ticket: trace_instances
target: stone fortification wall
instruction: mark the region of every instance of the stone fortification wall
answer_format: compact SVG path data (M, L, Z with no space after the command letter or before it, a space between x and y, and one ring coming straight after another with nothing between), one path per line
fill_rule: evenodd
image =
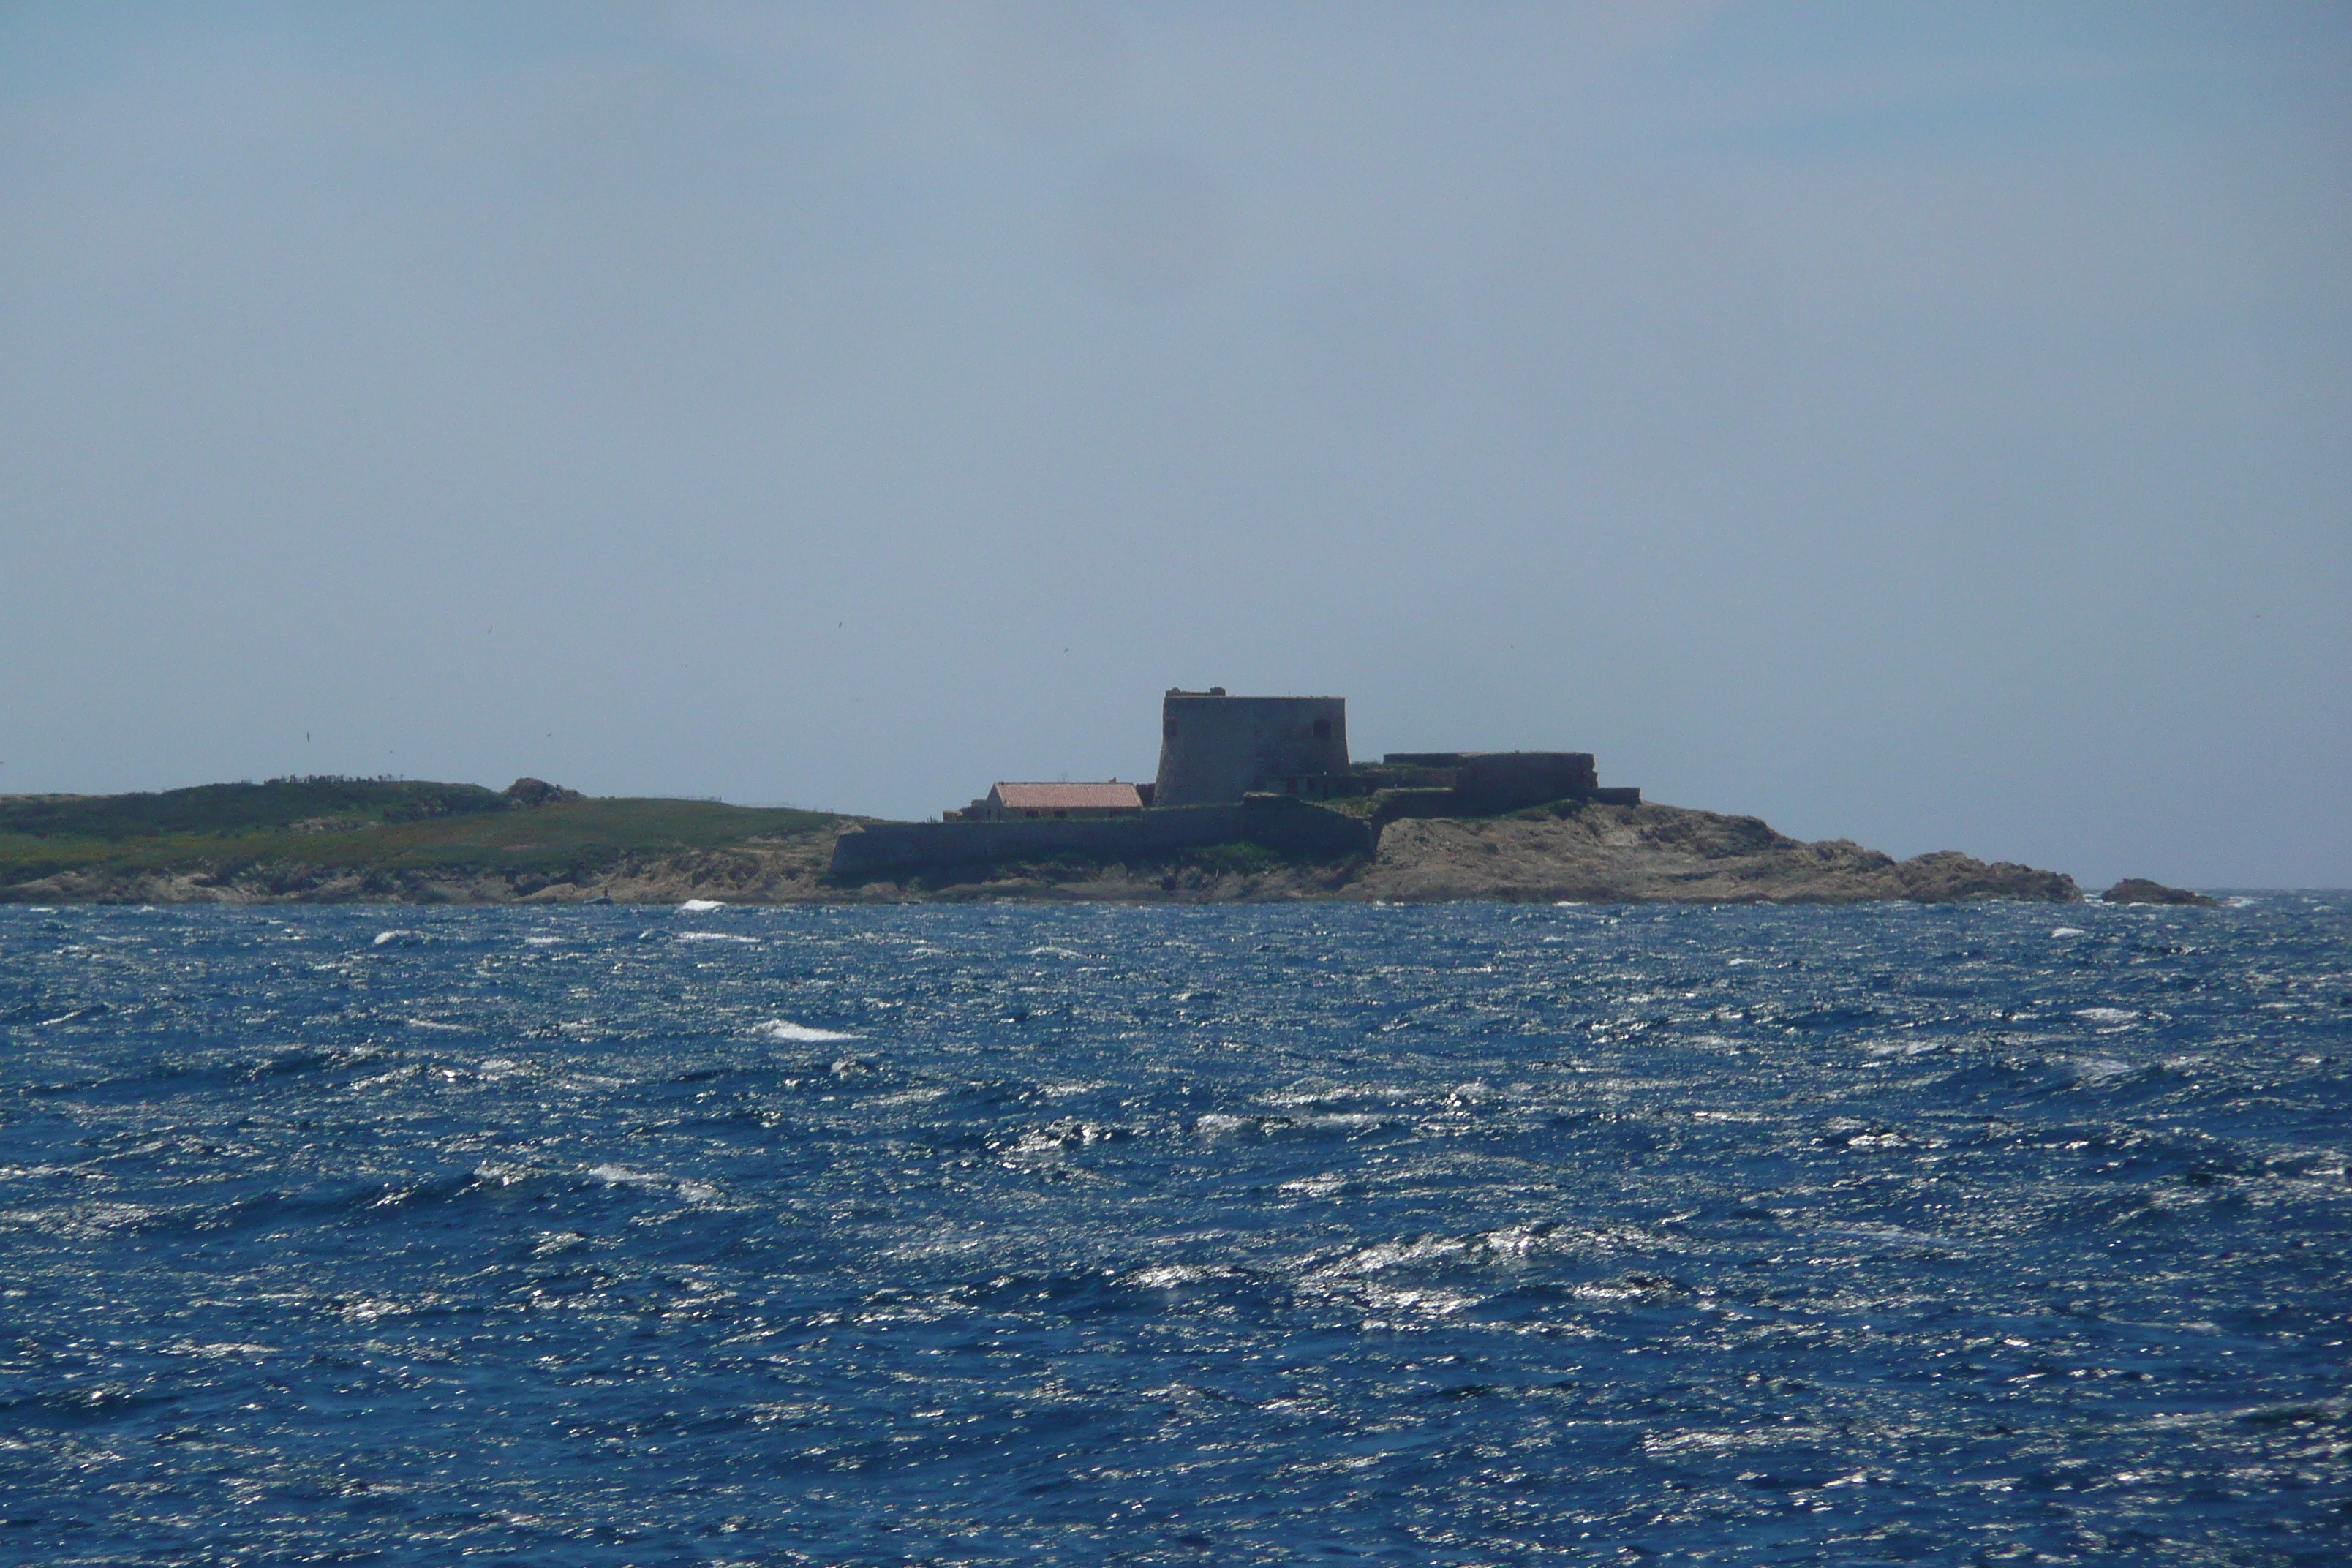
M1599 784L1592 754L1577 752L1513 752L1465 753L1459 763L1454 786L1466 806L1475 809L1502 809L1566 798L1593 790Z
M1628 806L1641 804L1638 787L1600 787L1591 752L1389 753L1384 764L1369 771L1383 783L1371 818L1376 826L1408 817L1491 816L1565 800Z
M1450 788L1459 791L1465 805L1484 809L1489 802L1513 801L1528 804L1570 797L1599 787L1592 753L1521 751L1504 752L1389 752L1381 764L1359 764L1357 771L1375 776L1384 788Z
M1122 817L1058 820L954 821L937 823L868 824L841 836L835 845L831 874L845 881L920 872L931 867L1074 856L1107 862L1133 860L1228 843L1253 842L1281 852L1331 858L1374 852L1378 830L1360 819L1288 798L1256 797L1236 804L1162 809Z
M1163 739L1154 796L1155 808L1234 803L1276 778L1344 774L1349 771L1344 699L1330 697L1233 697L1217 688L1206 693L1170 689L1163 700Z

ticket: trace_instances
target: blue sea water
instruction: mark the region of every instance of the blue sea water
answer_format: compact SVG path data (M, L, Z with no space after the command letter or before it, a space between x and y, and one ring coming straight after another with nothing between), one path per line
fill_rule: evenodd
M2352 898L2276 893L2223 909L1525 907L0 910L0 1562L47 1563L864 1563L1782 1562L2339 1563L2352 1557Z

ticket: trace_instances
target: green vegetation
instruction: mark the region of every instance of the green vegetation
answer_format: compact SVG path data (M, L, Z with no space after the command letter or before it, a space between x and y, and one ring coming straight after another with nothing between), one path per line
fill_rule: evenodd
M26 795L0 797L0 833L34 837L110 840L171 835L228 833L311 825L315 828L345 828L506 810L508 797L479 785L343 778L328 776L205 785L166 792L103 795Z
M0 889L67 871L230 873L258 863L331 871L530 872L555 876L593 870L627 858L663 856L795 837L831 829L840 819L825 813L673 799L591 799L526 807L478 785L331 779L290 779L131 795L0 797Z

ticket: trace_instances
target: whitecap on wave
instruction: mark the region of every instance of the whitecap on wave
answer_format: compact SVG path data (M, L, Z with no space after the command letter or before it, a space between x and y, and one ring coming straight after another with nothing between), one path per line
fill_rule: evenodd
M258 1342L200 1342L182 1340L165 1348L164 1353L215 1360L233 1357L267 1357L281 1353L278 1348Z
M2141 1015L2136 1010L2109 1006L2095 1006L2075 1010L2074 1016L2092 1023L2105 1026L2119 1026L2136 1021Z
M1167 1289L1205 1279L1220 1279L1232 1277L1234 1269L1223 1265L1169 1264L1142 1268L1129 1276L1126 1282L1139 1289Z
M1373 1274L1399 1265L1416 1265L1456 1257L1469 1251L1470 1242L1462 1238L1438 1237L1419 1238L1411 1242L1383 1241L1364 1247L1341 1259L1313 1271L1314 1275L1325 1277Z
M758 939L752 936L725 932L699 931L677 933L675 940L687 942L719 942L746 944L757 944Z
M863 1037L856 1034L822 1029L782 1019L769 1019L753 1026L753 1032L766 1038L782 1042L814 1043L852 1040Z
M1335 1173L1324 1173L1313 1176L1292 1179L1280 1184L1277 1190L1286 1194L1317 1198L1328 1197L1340 1191L1347 1185L1346 1177Z
M608 1163L589 1168L585 1174L605 1185L635 1187L648 1191L670 1191L691 1203L704 1202L718 1195L718 1189L709 1184L672 1177L661 1173L639 1172Z
M1864 1041L1862 1047L1868 1054L1880 1057L1910 1057L1933 1053L1942 1048L1940 1043L1932 1041Z

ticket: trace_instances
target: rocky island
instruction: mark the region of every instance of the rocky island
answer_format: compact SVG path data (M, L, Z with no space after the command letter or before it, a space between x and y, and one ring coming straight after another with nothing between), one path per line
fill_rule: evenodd
M2126 878L2108 889L2100 898L2104 903L2127 905L2140 904L2190 907L2219 907L2219 900L2189 890L2170 887L2143 878Z
M1655 902L2078 901L2083 894L2069 876L1944 850L1902 861L1844 839L1809 843L1778 833L1759 819L1646 803L1636 787L1603 787L1589 752L1389 752L1378 763L1349 759L1343 698L1232 696L1215 688L1164 696L1160 767L1151 783L999 783L969 805L921 824L694 800L598 798L527 777L497 793L478 785L334 777L289 778L130 795L0 795L0 902L675 902L705 898L743 902L1438 900L1459 900ZM2108 894L2191 900L2198 896L2132 882Z
M842 879L831 871L839 840L877 824L829 814L675 800L555 798L470 786L374 781L290 780L131 795L0 797L0 903L178 902L673 903L698 898L745 902L1024 900L1173 902L1486 900L1710 902L1955 901L1994 899L2069 902L2082 896L2067 876L1945 852L1899 861L1843 839L1810 844L1775 832L1759 819L1654 805L1562 802L1493 815L1411 816L1384 825L1373 853L1320 857L1245 840L1113 861L1056 856L973 862L895 876Z
M1242 841L1128 860L991 860L912 875L838 880L829 869L843 834L864 830L859 818L664 799L591 799L448 814L253 823L225 830L30 836L13 821L26 804L80 804L89 812L192 794L0 798L0 902L675 902L704 897L732 902L1048 900L1213 903L1339 897L1346 900L1443 900L1447 898L1609 902L1957 902L1991 897L2067 903L2083 897L2070 876L1945 851L1902 861L1842 839L1806 845L1751 817L1669 806L1580 804L1466 819L1434 815L1389 824L1373 854L1318 859ZM278 785L208 785L226 793L282 794ZM474 785L380 785L387 790L469 790Z

